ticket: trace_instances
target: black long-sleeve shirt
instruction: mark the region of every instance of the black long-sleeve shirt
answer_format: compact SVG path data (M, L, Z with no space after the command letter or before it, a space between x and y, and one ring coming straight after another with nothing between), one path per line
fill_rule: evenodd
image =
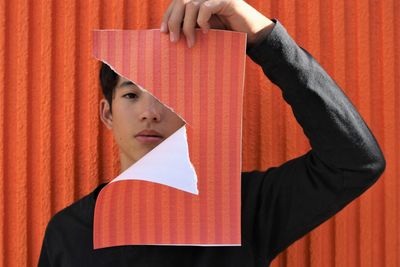
M335 214L370 187L383 173L386 163L382 152L374 136L355 108L343 92L310 54L296 44L279 21L274 19L275 25L273 30L254 46L248 49L247 53L253 61L260 65L268 78L281 89L283 98L291 107L294 115L309 140L312 149L305 154L264 171L242 172L242 222L242 246L228 247L172 246L139 245L129 246L119 246L93 250L93 220L96 197L105 184L100 185L91 193L54 215L47 226L39 260L39 266L175 266L268 266L276 256L294 242Z

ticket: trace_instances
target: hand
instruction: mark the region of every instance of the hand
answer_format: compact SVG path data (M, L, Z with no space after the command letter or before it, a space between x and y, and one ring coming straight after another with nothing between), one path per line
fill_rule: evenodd
M247 33L247 41L250 45L254 43L262 30L271 31L275 23L242 0L172 0L163 17L161 27L161 32L170 33L170 38L172 42L177 42L180 37L181 26L187 42L188 47L193 47L195 43L195 29L198 25L205 34L210 28L215 29L223 29L243 32Z

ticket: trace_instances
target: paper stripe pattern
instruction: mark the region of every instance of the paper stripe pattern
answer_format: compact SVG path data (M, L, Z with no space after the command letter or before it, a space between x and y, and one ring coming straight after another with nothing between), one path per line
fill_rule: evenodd
M146 89L164 104L171 108L187 122L187 130L190 158L198 176L199 196L194 195L162 185L143 181L119 181L106 186L100 193L96 203L94 229L94 248L129 244L241 245L240 205L241 201L241 163L242 109L245 62L246 38L245 33L217 30L212 30L205 36L200 30L196 30L196 45L189 50L183 37L177 44L169 42L169 36L157 30L97 30L93 34L94 44L93 51L96 58L110 65L116 72Z

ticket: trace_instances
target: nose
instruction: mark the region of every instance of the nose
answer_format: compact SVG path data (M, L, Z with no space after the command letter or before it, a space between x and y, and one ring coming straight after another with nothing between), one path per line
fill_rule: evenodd
M140 115L140 120L142 121L149 120L147 121L159 122L161 119L162 107L161 103L152 97L149 97L151 98L147 100L149 101L145 101L142 113Z

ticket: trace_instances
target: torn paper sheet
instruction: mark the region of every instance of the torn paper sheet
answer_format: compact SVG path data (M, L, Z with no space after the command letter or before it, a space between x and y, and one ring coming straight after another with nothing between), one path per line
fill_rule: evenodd
M126 176L110 183L101 190L96 202L94 220L94 249L122 245L188 245L211 246L241 246L241 152L243 91L246 48L246 33L218 30L210 30L206 35L196 29L196 45L192 48L188 48L183 37L178 43L170 43L168 35L155 30L102 30L94 31L94 56L109 65L120 74L146 90L185 120L190 161L197 176L198 195L186 191L175 181L165 181L169 179L186 180L177 163L166 164L162 159L153 159L158 163L153 167L161 170L151 170L152 156L149 152L139 177ZM175 174L176 177L160 177L164 167L168 168L165 174ZM194 187L189 182L188 187L194 192ZM189 171L188 164L182 171Z

